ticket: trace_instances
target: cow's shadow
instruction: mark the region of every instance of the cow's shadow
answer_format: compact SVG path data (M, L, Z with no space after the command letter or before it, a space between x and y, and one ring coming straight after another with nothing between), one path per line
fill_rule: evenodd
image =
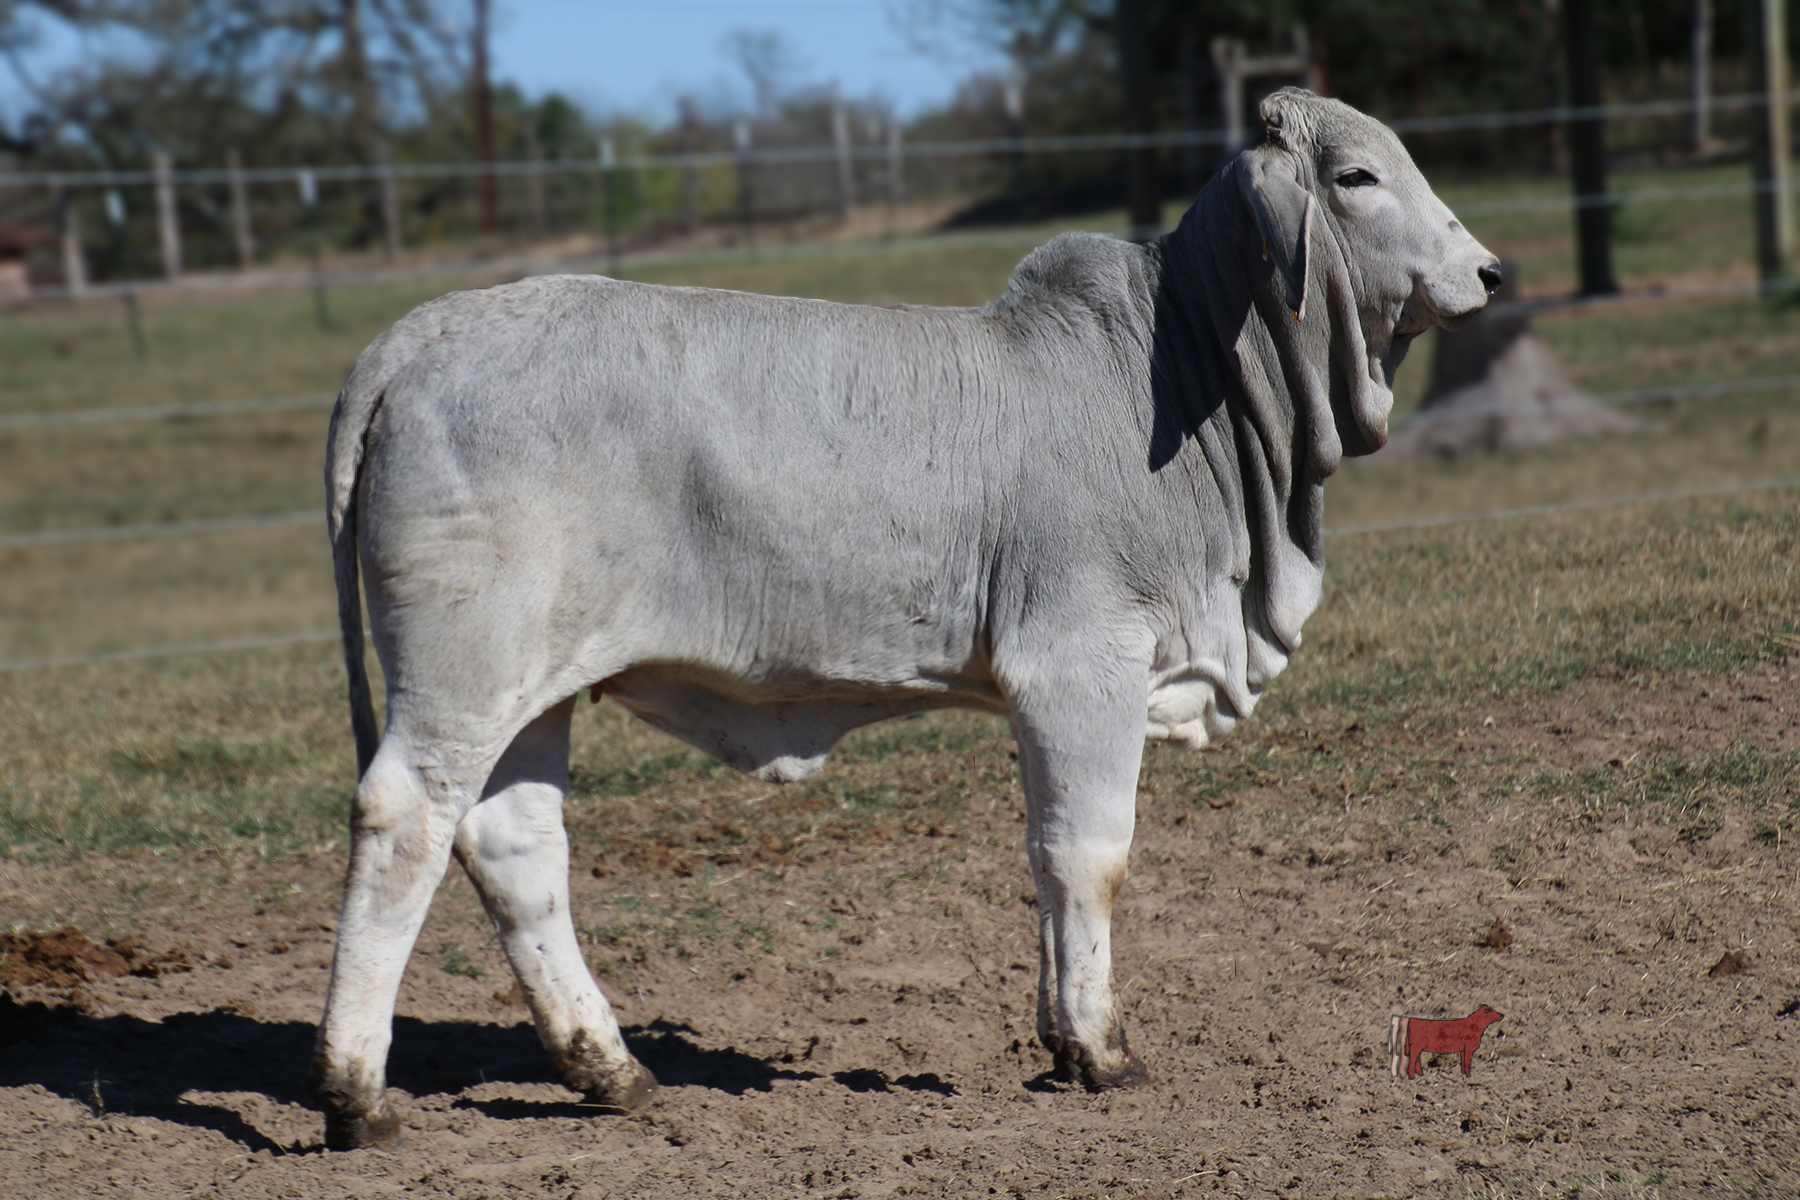
M246 1148L281 1153L309 1147L278 1144L230 1109L187 1097L195 1093L255 1093L280 1103L311 1106L304 1083L316 1027L306 1022L270 1023L227 1011L177 1014L157 1023L126 1015L93 1017L71 1008L17 1002L0 992L0 1087L37 1086L101 1112L153 1117L188 1126L215 1129ZM458 1092L485 1082L554 1083L547 1057L528 1023L507 1026L466 1022L430 1022L397 1017L388 1068L389 1084L416 1096ZM629 1046L666 1087L701 1086L734 1095L769 1090L777 1079L814 1080L817 1074L780 1067L738 1050L704 1048L691 1028L660 1021L624 1030ZM579 1104L496 1099L458 1101L498 1118L598 1114L596 1107Z

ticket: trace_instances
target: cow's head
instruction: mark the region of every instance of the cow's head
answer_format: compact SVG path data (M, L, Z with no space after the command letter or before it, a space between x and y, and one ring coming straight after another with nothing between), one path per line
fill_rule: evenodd
M1357 373L1379 383L1376 389L1352 387L1336 420L1346 454L1368 453L1384 444L1393 373L1412 338L1435 326L1457 329L1479 311L1501 281L1498 259L1474 239L1433 192L1396 136L1383 125L1342 103L1291 87L1268 96L1260 107L1266 130L1265 142L1244 153L1237 176L1288 308L1298 323L1310 302L1330 304L1332 321L1353 320L1362 338Z
M1480 1006L1474 1015L1479 1021L1483 1028L1503 1018L1503 1014L1499 1013L1485 1004Z

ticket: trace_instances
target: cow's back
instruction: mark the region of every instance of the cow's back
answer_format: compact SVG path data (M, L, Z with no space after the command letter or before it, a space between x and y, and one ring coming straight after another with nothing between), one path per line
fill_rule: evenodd
M1017 323L983 310L885 309L576 277L553 277L442 299L415 312L389 337L419 348L389 381L367 448L362 528L372 583L393 611L427 623L449 608L491 607L491 619L551 631L550 653L593 661L693 662L767 686L807 690L832 681L899 685L981 671L979 641L1003 541L1018 538L1022 505L1040 525L1055 514L1029 495L1066 417L1050 415L1063 395L1091 396L1080 353L1055 354L1055 380ZM1060 462L1064 475L1101 464ZM439 651L465 632L445 629Z

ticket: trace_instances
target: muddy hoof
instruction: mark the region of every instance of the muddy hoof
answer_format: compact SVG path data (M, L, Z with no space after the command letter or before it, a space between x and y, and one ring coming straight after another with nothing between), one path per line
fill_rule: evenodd
M1079 1081L1087 1091L1096 1092L1113 1089L1143 1086L1150 1082L1150 1076L1146 1066L1134 1055L1128 1054L1122 1063L1111 1067L1103 1067L1093 1064L1083 1064L1079 1069Z
M1127 1049L1122 1055L1112 1056L1114 1061L1107 1064L1098 1063L1091 1054L1085 1054L1076 1049L1057 1053L1052 1077L1060 1082L1077 1083L1090 1092L1141 1086L1151 1082L1146 1065Z
M401 1125L397 1114L389 1108L374 1115L353 1117L326 1112L325 1147L330 1150L379 1149L392 1149L400 1143Z
M593 1071L595 1077L584 1089L586 1102L622 1112L633 1111L646 1105L658 1090L658 1082L652 1073L633 1058L627 1063Z

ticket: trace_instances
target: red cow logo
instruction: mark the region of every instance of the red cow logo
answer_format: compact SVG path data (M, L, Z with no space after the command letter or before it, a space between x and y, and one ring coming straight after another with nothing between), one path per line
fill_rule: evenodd
M1401 1075L1403 1063L1407 1078L1421 1075L1420 1055L1427 1052L1438 1054L1460 1053L1463 1075L1470 1076L1474 1052L1478 1049L1487 1026L1502 1019L1504 1015L1483 1004L1468 1017L1458 1020L1426 1019L1396 1015L1391 1018L1388 1046L1391 1072L1397 1077Z

